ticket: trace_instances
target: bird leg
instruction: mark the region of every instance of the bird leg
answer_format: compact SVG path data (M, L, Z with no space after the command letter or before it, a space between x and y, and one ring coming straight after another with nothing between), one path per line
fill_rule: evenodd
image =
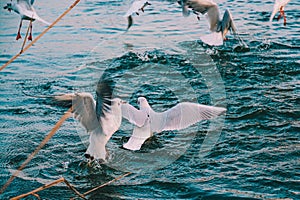
M30 30L28 38L28 40L32 41L32 20L30 20L30 22L29 26Z
M280 13L277 19L278 21L282 16L284 19L284 25L286 25L287 21L286 23L286 18L284 10L282 6L280 8Z
M284 17L284 11L282 5L280 8L280 13L277 19L278 20L280 20L283 15Z
M17 35L16 40L20 39L21 37L20 31L22 26L22 19L21 19L18 31Z
M284 11L281 12L283 12L284 22L284 26L286 26L287 22L287 21Z

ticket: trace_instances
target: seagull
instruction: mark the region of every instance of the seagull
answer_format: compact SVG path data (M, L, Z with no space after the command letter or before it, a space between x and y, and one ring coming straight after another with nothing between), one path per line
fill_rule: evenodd
M206 120L214 118L226 112L226 108L219 107L209 106L196 103L187 102L183 102L178 104L170 109L163 112L155 112L151 107L145 97L139 97L138 100L140 111L139 113L134 113L137 119L139 115L145 122L143 126L135 126L133 132L132 136L129 138L128 142L123 145L124 148L135 151L140 149L143 143L155 133L159 133L163 131L172 130L179 130L184 129L202 120ZM135 112L135 109L130 110Z
M189 15L189 11L188 8L191 8L195 14L197 14L198 19L200 19L199 17L199 13L206 16L208 20L209 24L209 28L212 33L201 37L200 39L205 43L211 46L219 46L223 45L223 40L226 40L226 35L229 30L231 30L235 35L237 30L233 22L233 19L231 14L229 10L227 9L224 14L222 20L220 19L220 15L218 5L214 2L211 0L180 0L179 3L182 7L182 11L184 16L185 16Z
M72 112L75 119L78 120L90 135L89 140L89 145L84 155L88 160L97 160L102 163L107 161L109 154L105 146L112 136L119 128L123 117L136 126L140 127L144 125L147 116L141 116L141 111L129 104L119 98L112 98L112 83L105 80L102 80L98 83L96 92L97 96L96 100L94 99L92 94L84 92L59 95L54 96L54 100L61 102L72 102Z
M7 3L7 5L2 8L6 9L11 12L11 10L12 10L21 16L21 19L17 35L16 40L20 39L21 37L20 31L22 26L22 21L25 20L30 20L30 32L28 38L28 40L32 40L32 26L31 22L37 20L47 25L50 25L50 23L49 23L38 16L34 8L33 7L34 0L17 0L17 3L13 2Z
M74 118L77 119L90 135L89 140L89 145L85 153L85 157L91 160L95 159L104 162L106 161L109 155L105 147L107 143L113 134L119 129L121 122L122 118L121 111L121 106L124 102L119 98L115 98L111 100L107 100L109 104L105 103L99 107L102 107L102 112L98 119L96 111L96 102L93 97L91 93L86 93L74 93L55 96L55 99L59 101L72 101L73 107L72 113L74 114Z
M277 19L278 21L282 16L284 19L284 25L286 25L286 18L284 10L284 8L290 0L275 0L275 2L272 13L270 17L270 20L269 21L271 22L278 11L280 12L280 13Z
M140 11L144 12L144 8L149 5L152 5L146 0L135 0L131 5L129 9L124 16L125 17L127 17L128 21L127 31L132 26L133 22L132 14L137 13L135 14L139 15L139 11Z

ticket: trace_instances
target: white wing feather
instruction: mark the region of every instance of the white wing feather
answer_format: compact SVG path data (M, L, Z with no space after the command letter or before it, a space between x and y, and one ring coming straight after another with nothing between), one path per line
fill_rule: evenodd
M213 32L211 33L200 37L200 38L203 42L211 46L219 46L223 45L223 39L222 32Z
M137 109L131 105L127 103L121 106L122 112L122 116L126 119L131 123L135 125L135 126L142 127L144 125L147 118L147 114L143 111Z
M148 0L135 0L132 4L131 6L124 16L124 17L128 17L132 15L132 14L137 12L144 6L147 1Z
M225 112L226 110L225 108L210 106L194 103L184 102L178 104L172 108L164 112L160 113L154 113L151 117L151 131L160 133L158 132L169 130L178 130L186 128L202 120L212 119Z

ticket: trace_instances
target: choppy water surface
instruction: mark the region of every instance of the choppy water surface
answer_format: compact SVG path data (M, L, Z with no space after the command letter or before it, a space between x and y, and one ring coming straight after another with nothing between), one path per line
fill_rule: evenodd
M300 161L299 157L300 109L299 105L300 95L300 43L299 2L291 1L286 8L288 23L285 28L282 21L273 23L268 27L268 21L273 5L273 1L232 1L218 0L221 12L228 7L233 15L241 37L249 48L245 50L231 35L223 47L213 48L206 46L198 40L200 35L207 33L207 23L204 16L199 23L195 16L182 17L180 8L174 1L153 1L151 6L146 8L146 12L134 17L134 26L124 35L127 22L123 17L130 2L116 1L97 2L87 0L81 2L61 21L24 54L0 73L1 90L0 95L1 157L0 155L1 186L6 182L12 173L38 145L67 109L46 98L34 98L27 95L50 95L78 91L94 92L96 84L102 74L107 73L114 78L117 84L114 94L125 99L136 106L137 96L146 96L155 110L162 111L182 101L189 101L212 105L224 106L228 109L226 115L215 120L201 122L185 130L164 132L156 135L144 145L140 152L130 152L120 148L129 137L133 127L125 121L108 145L112 161L106 165L98 165L88 166L83 155L86 149L84 132L73 119L67 120L55 135L35 157L0 197L4 199L25 193L62 176L71 182L82 193L128 171L137 172L91 194L89 199L200 199L243 198L260 199L277 198L298 199L300 195L299 182ZM22 42L15 39L19 18L16 14L2 10L0 20L1 25L0 50L0 63L3 64L19 51ZM51 22L73 2L56 0L52 2L37 1L35 7L40 16ZM39 193L43 199L68 199L74 195L63 184ZM33 30L35 38L45 27L38 22L34 22ZM22 32L23 38L28 24L24 21ZM146 156L144 160L138 161L140 155Z

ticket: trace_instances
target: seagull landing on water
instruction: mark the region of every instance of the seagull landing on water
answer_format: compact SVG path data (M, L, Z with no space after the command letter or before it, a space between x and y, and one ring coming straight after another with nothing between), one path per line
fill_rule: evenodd
M180 0L179 3L182 7L183 15L185 16L189 15L189 11L188 8L192 9L195 14L197 14L198 19L200 19L199 17L199 13L206 16L208 20L209 24L209 28L212 33L201 37L200 39L205 43L212 46L218 46L223 45L223 40L226 40L226 35L229 30L231 30L235 35L237 30L233 22L233 19L231 14L228 9L225 12L221 21L220 16L219 9L216 3L210 0Z
M287 21L286 23L286 18L284 10L284 8L290 0L275 0L275 2L272 13L270 17L270 20L269 21L271 22L278 11L280 12L280 13L277 19L278 21L282 16L284 19L284 25L286 25Z
M185 102L180 103L168 110L160 113L154 111L150 106L146 98L142 97L138 97L139 108L140 107L139 113L135 113L136 118L141 119L145 121L144 125L140 127L135 125L132 136L129 139L127 143L123 145L124 148L132 150L139 150L144 142L150 137L152 136L154 132L159 133L163 131L172 130L180 130L188 127L202 120L208 120L216 117L226 112L226 108L210 106L195 103ZM122 109L123 114L125 112L129 113L136 110L125 111ZM133 119L132 121L136 124Z
M107 160L108 156L108 153L105 146L111 137L119 128L121 123L122 117L121 110L121 106L124 102L119 98L115 98L110 100L106 100L102 105L97 105L100 109L101 106L101 112L97 114L96 109L96 103L93 97L90 93L73 93L54 97L56 100L63 101L72 101L74 118L77 119L90 135L89 140L89 145L85 153L85 157L91 160L96 159L103 162Z
M28 20L33 21L37 20L47 25L50 25L50 23L49 23L38 16L34 8L33 7L34 0L17 0L17 3L13 2L7 3L7 5L2 8L6 9L11 12L12 10L21 16L21 19L17 35L16 40L20 39L21 37L20 31L22 26L22 21L24 20ZM32 40L32 23L30 23L30 34L29 32L28 40Z
M131 5L131 6L124 16L125 17L127 17L128 21L127 31L132 26L133 22L132 14L134 14L134 13L138 15L139 15L139 11L140 11L144 12L144 8L149 5L152 5L146 0L135 0Z

